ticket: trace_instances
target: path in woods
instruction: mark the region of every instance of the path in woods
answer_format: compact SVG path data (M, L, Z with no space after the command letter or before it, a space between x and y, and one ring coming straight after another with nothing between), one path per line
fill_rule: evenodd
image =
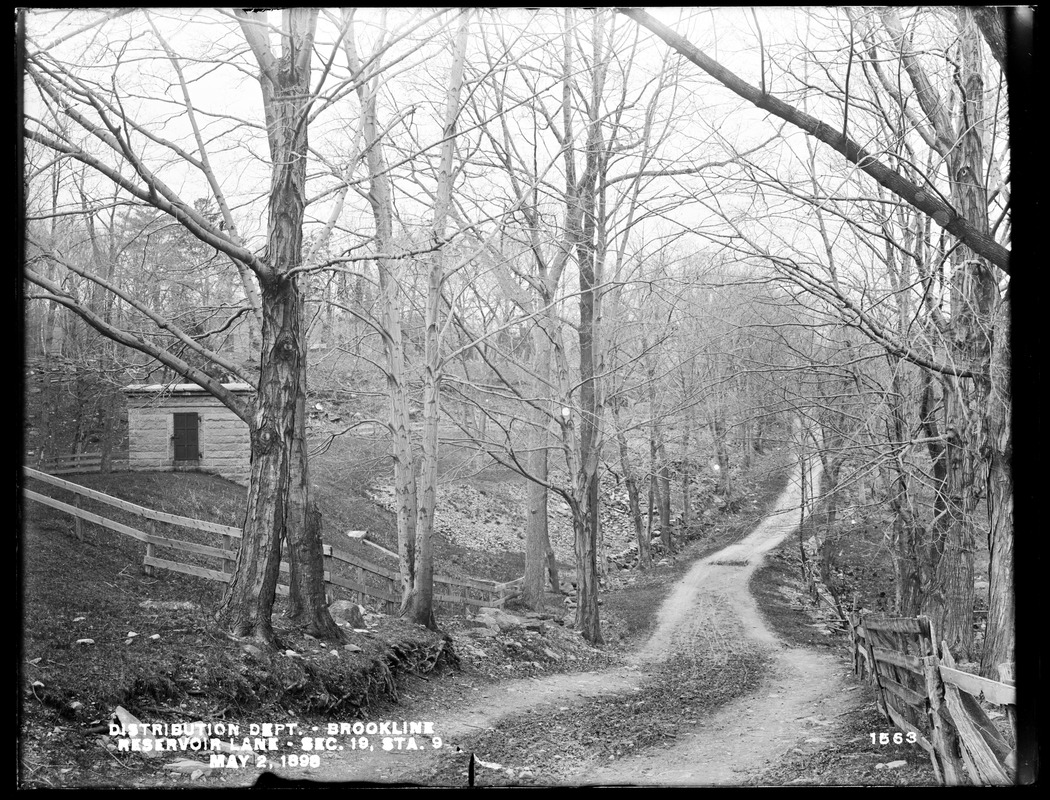
M309 772L309 778L340 781L424 782L436 760L453 752L457 741L496 725L499 721L528 709L541 712L585 697L626 692L646 683L645 668L679 654L710 648L729 648L745 642L768 653L771 667L758 689L734 700L677 735L672 742L611 763L584 764L557 775L557 782L571 784L741 784L794 748L819 748L828 741L820 735L847 706L843 689L845 667L832 655L783 644L766 626L748 589L748 580L765 555L798 527L802 499L798 468L770 514L744 539L700 560L676 584L659 611L656 629L645 645L629 657L624 667L509 681L486 687L468 705L427 715L405 714L412 719L434 719L435 733L443 737L446 748L437 751L360 753L347 750L324 754L321 769ZM816 485L820 474L818 465L812 469L806 485ZM486 766L477 767L478 782L484 782ZM306 777L289 771L287 777ZM477 758L487 758L479 749Z

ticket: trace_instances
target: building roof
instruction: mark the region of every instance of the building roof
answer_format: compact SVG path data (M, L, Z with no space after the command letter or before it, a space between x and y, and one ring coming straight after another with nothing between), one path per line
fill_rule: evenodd
M124 387L122 391L127 394L187 395L199 395L210 394L207 390L196 384L190 383L186 384L134 384ZM255 393L255 388L248 384L238 382L236 383L222 383L223 388L235 393Z

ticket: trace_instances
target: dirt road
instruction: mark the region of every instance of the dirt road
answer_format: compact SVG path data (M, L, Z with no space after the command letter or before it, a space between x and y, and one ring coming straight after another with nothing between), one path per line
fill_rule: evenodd
M335 752L326 754L320 770L281 772L289 777L337 780L424 782L436 758L453 757L465 764L463 755L454 755L456 742L529 708L535 711L592 696L626 692L642 685L646 679L645 668L679 654L747 646L761 649L769 658L770 668L760 688L733 701L679 734L673 743L607 764L581 764L559 771L553 780L566 784L638 784L687 785L741 784L792 748L819 748L827 741L821 734L847 706L842 686L845 669L833 656L786 646L767 628L748 589L748 580L764 555L795 530L800 518L801 491L798 468L772 511L746 538L696 563L674 588L659 610L657 628L646 644L617 669L504 682L480 692L461 708L413 711L413 719L435 719L435 733L443 737L443 749L412 752ZM817 485L819 464L810 470L806 485ZM477 767L480 778L490 766L482 761Z

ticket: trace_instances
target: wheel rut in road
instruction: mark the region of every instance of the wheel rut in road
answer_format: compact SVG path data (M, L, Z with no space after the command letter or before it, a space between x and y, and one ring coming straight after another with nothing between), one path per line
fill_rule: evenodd
M333 752L324 754L320 771L281 771L281 775L326 780L419 783L466 737L496 726L502 720L528 710L540 712L584 698L625 693L646 685L646 669L675 655L733 649L742 645L760 649L769 657L769 667L759 688L733 700L679 733L671 745L653 747L611 763L578 763L556 773L552 781L563 784L727 785L744 783L792 749L817 749L828 744L823 734L848 705L844 689L846 669L834 655L785 645L768 629L748 588L748 580L765 555L798 529L802 503L801 467L796 469L773 509L744 539L696 562L672 589L659 610L654 634L620 666L603 670L507 681L484 688L466 704L450 709L430 708L426 718L413 711L413 719L434 719L434 733L444 738L444 748L428 752ZM819 479L819 463L809 466L806 483L810 487ZM477 774L483 781L486 764L482 762Z

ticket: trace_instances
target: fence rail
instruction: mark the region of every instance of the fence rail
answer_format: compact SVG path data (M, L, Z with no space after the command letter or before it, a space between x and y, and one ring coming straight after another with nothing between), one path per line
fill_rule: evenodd
M40 470L52 475L97 472L101 471L102 457L101 452L92 452L56 456L41 460L38 466ZM111 469L116 472L127 468L128 461L127 452L113 453L111 459Z
M235 540L242 536L239 528L167 513L141 506L25 466L25 476L75 494L75 503L71 504L29 489L24 490L24 497L75 517L75 534L81 539L83 521L93 523L143 542L147 545L142 567L150 575L157 568L229 583L236 555ZM385 613L396 614L400 603L400 574L397 569L385 567L360 556L323 544L324 578L330 599L341 593L358 602L376 606ZM434 601L447 609L502 607L507 601L520 595L522 579L502 583L469 577L434 574ZM83 498L114 507L146 521L148 530L143 530L80 507ZM157 535L157 523L190 529L199 533L222 537L220 547ZM222 565L218 569L157 556L157 547L217 560ZM375 543L364 540L377 550L396 559L397 554ZM287 584L278 584L278 594L288 595ZM281 562L281 571L287 573L289 569L287 562Z
M912 735L930 756L937 781L944 785L981 785L1013 783L1016 773L1016 691L1012 683L993 681L958 669L946 644L936 645L936 633L928 618L886 618L853 614L848 615L854 672L869 681L875 690L878 710L902 730ZM980 702L982 698L986 704L1001 706L1005 713L1005 732L998 728Z

